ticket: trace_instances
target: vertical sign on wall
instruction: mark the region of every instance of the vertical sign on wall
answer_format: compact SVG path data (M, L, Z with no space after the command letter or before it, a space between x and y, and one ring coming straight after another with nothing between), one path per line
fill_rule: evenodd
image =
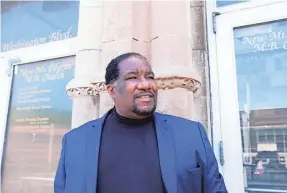
M15 68L12 89L12 94L10 106L5 145L5 151L3 156L2 189L2 193L30 193L34 192L49 193L53 192L53 181L61 149L61 141L64 134L70 130L71 126L72 106L72 102L68 97L65 90L66 85L74 76L74 57L67 57L17 66Z

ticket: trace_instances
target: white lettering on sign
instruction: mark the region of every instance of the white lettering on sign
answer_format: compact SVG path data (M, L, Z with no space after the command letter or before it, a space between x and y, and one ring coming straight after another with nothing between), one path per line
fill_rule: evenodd
M247 36L243 38L243 44L247 44L247 43L251 45L255 45L256 43L260 43L266 41L267 37L268 36Z
M248 36L243 37L242 44L247 44L253 46L253 51L256 52L260 52L271 51L281 49L287 49L287 34L282 30L274 32L273 30L272 32L258 35Z
M73 36L71 33L72 27L71 27L66 31L58 30L57 32L53 32L47 37L35 38L31 40L21 40L17 42L16 43L11 41L10 43L5 44L1 45L3 46L2 51L8 51L10 50L22 48L34 46L51 42L72 38Z
M30 83L35 82L44 82L56 80L65 78L65 73L66 71L71 69L72 68L72 64L68 63L63 63L63 64L52 62L54 63L47 63L44 65L40 65L35 68L30 68L24 67L20 69L18 76L22 76L26 82ZM32 94L36 94L34 93L29 93ZM45 91L40 91L43 92Z
M258 44L254 45L254 50L255 48L254 52L266 51L270 51L279 49L276 43L277 42L271 42L267 43L269 42L265 42L261 44Z

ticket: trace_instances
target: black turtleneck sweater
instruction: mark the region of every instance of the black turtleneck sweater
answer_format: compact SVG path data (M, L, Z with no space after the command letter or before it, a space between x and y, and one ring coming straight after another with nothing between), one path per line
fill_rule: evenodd
M97 193L165 193L165 189L162 180L160 168L158 151L156 135L154 123L152 117L141 120L136 120L125 118L113 111L106 119L102 134L100 147L98 171Z

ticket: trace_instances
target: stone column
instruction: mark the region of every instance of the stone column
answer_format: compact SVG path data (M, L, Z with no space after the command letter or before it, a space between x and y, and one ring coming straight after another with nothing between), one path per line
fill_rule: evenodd
M104 76L105 72L105 69L107 65L112 59L121 54L127 52L138 52L149 59L150 55L150 1L144 1L140 2L136 1L105 1L103 7L103 23L102 54L101 71ZM103 115L108 110L113 107L113 102L107 92L100 92L100 115Z
M98 0L81 0L80 3L79 19L78 28L78 43L77 41L78 50L76 54L75 77L67 86L67 90L68 94L73 100L72 127L73 128L77 127L88 121L98 118L99 114L99 102L98 89L103 87L103 85L96 85L96 89L91 83L96 80L101 83L101 78L100 65L102 38L102 1Z
M190 52L191 48L190 17L190 1L152 1L151 4L151 30L152 41L151 44L151 64L152 64L158 79L160 91L159 92L158 107L157 111L169 114L171 114L191 119L194 117L193 110L194 106L193 99L193 92L197 90L200 84L197 72L191 67L190 63L192 62Z
M209 75L209 71L207 57L206 42L207 44L206 37L206 31L205 12L204 1L200 1L192 0L190 6L190 17L191 25L190 23L191 45L191 51L190 49L191 56L191 60L190 67L196 71L200 75L201 79L201 87L194 94L194 105L192 109L193 113L193 119L202 123L206 128L210 128L210 116L209 118L210 113L209 104L210 98Z
M200 90L199 95L193 93L199 89L201 82L200 77L197 72L203 69L201 57L196 57L198 52L193 52L195 45L204 44L204 41L196 41L199 33L204 34L204 30L198 23L199 19L195 17L189 1L168 1L164 2L158 1L101 1L81 0L80 18L79 25L79 49L76 60L76 75L74 80L70 82L67 89L69 95L74 99L73 116L73 127L77 126L87 121L97 118L102 115L114 105L106 90L104 80L105 68L112 58L126 52L138 52L148 58L156 74L159 87L159 98L157 111L170 114L176 115L190 119L205 120L204 113L199 112L200 105L195 104L196 97L200 99L204 90ZM198 31L194 32L193 25L199 27ZM203 48L199 47L199 51Z

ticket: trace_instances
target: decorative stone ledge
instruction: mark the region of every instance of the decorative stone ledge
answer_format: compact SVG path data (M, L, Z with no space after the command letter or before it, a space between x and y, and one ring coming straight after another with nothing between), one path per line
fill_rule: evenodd
M192 78L173 76L171 77L161 77L156 79L158 87L158 89L165 90L167 90L177 88L182 88L192 92L194 92L199 88L201 84L199 81ZM72 85L68 85L66 90L69 97L71 98L75 98L81 96L99 96L101 92L107 91L106 90L106 86L104 82L96 82L94 83L89 84L91 85L80 86Z
M177 88L181 88L185 89L189 91L195 92L200 86L201 85L199 81L192 78L182 77L175 76L171 77L161 77L156 79L157 83L159 89L165 90Z
M91 86L86 86L80 87L82 86L75 87L71 87L66 89L67 93L70 98L75 98L81 96L99 96L100 92L103 92L107 90L104 82L99 82L95 83L92 83Z

